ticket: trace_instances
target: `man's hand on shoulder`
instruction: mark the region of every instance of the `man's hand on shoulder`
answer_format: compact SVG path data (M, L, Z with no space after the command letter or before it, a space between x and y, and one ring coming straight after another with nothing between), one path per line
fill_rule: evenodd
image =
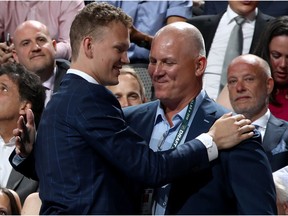
M208 133L213 139L213 140L216 144L219 150L221 149L225 149L230 148L238 144L244 140L252 137L254 134L253 130L256 128L252 125L250 120L245 118L242 114L233 115L231 111L231 113L224 114L223 116L216 121L210 129Z

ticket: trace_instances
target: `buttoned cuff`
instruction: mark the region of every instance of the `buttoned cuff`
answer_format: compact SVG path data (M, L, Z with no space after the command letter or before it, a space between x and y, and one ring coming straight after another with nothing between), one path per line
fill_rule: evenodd
M195 138L202 142L205 146L206 147L209 160L210 161L211 161L217 158L218 156L218 149L216 143L214 142L212 137L207 133L203 133L197 137Z
M17 154L13 157L12 162L15 166L17 166L25 160L25 158L20 156L21 155L17 155Z

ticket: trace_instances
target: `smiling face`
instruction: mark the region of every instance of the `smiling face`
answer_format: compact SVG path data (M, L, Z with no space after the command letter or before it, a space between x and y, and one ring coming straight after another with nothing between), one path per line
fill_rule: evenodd
M23 65L29 70L39 75L43 81L49 78L53 71L54 65L54 60L56 52L56 41L52 40L46 27L46 26L36 21L27 21L16 28L14 36L13 42L15 46L15 50L13 53L15 60L19 63ZM41 73L49 73L48 75Z
M118 78L122 65L129 63L127 52L130 45L129 34L129 29L121 23L115 21L110 23L108 27L102 27L102 34L99 39L91 41L91 49L86 52L90 52L92 63L90 60L92 70L84 70L97 80L100 84L105 85L114 85L118 84ZM89 38L86 39L90 40Z
M280 36L275 36L271 41L269 45L270 60L271 68L274 80L276 85L281 87L282 86L287 86L288 84L288 37L287 35L284 35Z
M227 79L230 101L233 108L236 113L243 114L245 115L245 117L253 121L266 113L267 109L268 98L273 88L273 79L267 75L266 70L260 62L258 58L254 56L250 55L246 55L245 57L241 56L233 60L230 65L228 69Z
M183 23L176 23L165 26L154 38L151 46L150 57L150 62L148 67L148 71L153 83L156 98L160 99L162 103L168 106L175 104L182 104L186 106L200 91L202 87L202 78L206 65L206 58L200 55L198 40L194 38L197 30L191 25ZM190 40L190 43L186 42Z

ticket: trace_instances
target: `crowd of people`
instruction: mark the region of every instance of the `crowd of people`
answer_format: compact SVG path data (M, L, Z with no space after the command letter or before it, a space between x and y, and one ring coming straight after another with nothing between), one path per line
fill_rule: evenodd
M20 215L57 214L188 214L192 215L281 214L288 214L288 110L288 11L288 3L282 3L280 14L265 9L270 4L259 1L225 1L215 7L213 2L185 0L177 1L77 1L68 2L61 1L45 2L14 2L6 1L0 2L0 63L0 186L0 214ZM239 54L228 61L229 52L234 48L228 40L237 26L240 25L241 50ZM139 65L146 70L153 87L153 98L147 97L147 90L137 69ZM238 23L239 16L244 22Z

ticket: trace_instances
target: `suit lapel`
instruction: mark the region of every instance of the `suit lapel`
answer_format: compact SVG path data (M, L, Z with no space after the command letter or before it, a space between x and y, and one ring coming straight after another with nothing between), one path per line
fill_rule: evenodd
M216 111L217 111L215 106L210 98L209 99L206 93L205 97L199 107L191 124L191 127L188 132L186 139L186 141L193 139L202 133L204 132L202 131L208 132L211 126L212 126L216 119L215 115Z
M263 148L264 148L266 152L271 152L279 143L286 129L286 127L284 123L275 117L271 114L271 115L268 121L266 131L263 140Z
M21 182L24 177L23 175L13 169L12 170L9 177L7 184L7 186L5 187L12 189L12 190L16 190L16 189Z

